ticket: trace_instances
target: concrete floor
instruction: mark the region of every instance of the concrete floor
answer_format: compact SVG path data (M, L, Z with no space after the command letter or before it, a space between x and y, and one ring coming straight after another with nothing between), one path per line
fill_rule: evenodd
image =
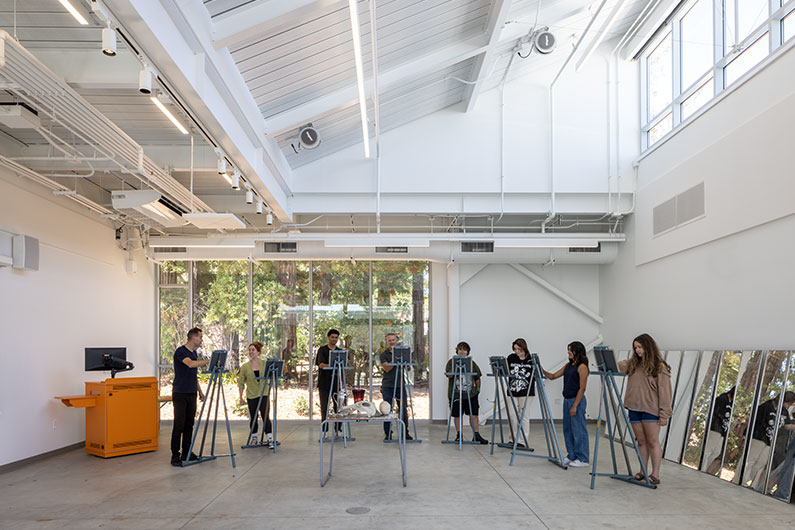
M633 528L668 529L772 529L795 528L795 507L675 464L663 463L660 488L652 490L606 478L597 479L596 490L589 490L589 468L563 470L541 459L522 458L509 468L509 450L496 448L492 457L487 446L465 446L461 453L456 446L439 444L445 433L445 426L424 424L417 427L424 443L407 445L408 488L402 488L397 445L383 444L381 424L354 426L355 441L346 449L336 446L333 477L324 489L319 487L318 428L314 425L280 422L278 435L282 443L277 454L263 449L239 449L248 432L243 423L233 425L238 467L234 470L227 458L183 469L169 466L169 424L163 424L160 451L105 460L74 450L0 475L0 529L90 529L223 528L326 529L459 528L492 530L521 528L540 529ZM609 470L608 444L601 442L600 471ZM540 428L534 425L531 441L539 451L544 441ZM366 507L370 511L359 516L347 513L347 508ZM481 431L489 439L490 426ZM218 452L227 452L221 443Z

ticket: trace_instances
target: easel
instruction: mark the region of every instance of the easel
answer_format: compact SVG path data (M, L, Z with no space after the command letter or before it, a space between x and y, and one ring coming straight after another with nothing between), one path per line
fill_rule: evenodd
M263 398L270 399L270 390L274 391L271 406L273 418L272 421L272 435L273 439L272 450L276 453L278 443L277 438L277 427L278 381L285 378L282 376L284 361L281 359L267 359L263 376L255 378L258 381L266 381L268 385L263 384L260 393L255 414L259 414ZM251 444L252 437L254 436L254 428L258 420L255 415L254 423L252 422L246 444L242 446L243 449L255 447L261 447L266 444L264 439L258 444ZM269 388L268 397L265 397L265 389L267 385ZM263 424L263 435L265 426Z
M531 388L534 382L538 395L546 444L547 446L547 455L535 454L530 454L526 452L517 452L518 439L516 439L513 445L511 459L509 465L513 465L514 458L518 455L545 459L559 466L564 469L568 468L563 462L561 449L548 398L542 376L542 373L537 353L531 353L531 363L532 367L531 380ZM518 424L521 425L527 412L527 401L525 401Z
M413 431L413 439L409 440L405 440L405 443L420 443L423 441L418 438L413 405L412 386L409 375L412 366L416 367L419 364L411 362L410 353L410 349L405 346L396 346L393 350L393 362L386 364L397 371L395 378L396 385L393 388L392 403L395 403L396 396L400 397L400 404L398 408L398 417L402 420L404 411L407 412L408 419ZM383 443L397 443L399 440L392 440L390 435L390 439L385 439ZM404 426L408 432L409 425Z
M509 382L511 377L509 371L506 359L500 356L491 356L489 360L493 372L487 376L495 378L495 389L493 405L492 419L491 442L490 454L493 455L495 445L505 448L512 448L514 444L505 442L502 421L502 404L504 403L507 411L507 407L512 407L516 418L519 418L519 412L514 397L508 390L510 387ZM521 422L520 421L519 426L522 439L524 442L524 448L517 447L518 450L532 452ZM516 440L519 433L514 434L513 426L510 420L510 414L508 414L510 435L512 439ZM500 441L496 442L496 425L498 421L500 425L499 432Z
M601 382L601 395L592 469L590 488L594 489L596 476L605 476L633 484L655 489L657 487L649 479L645 463L641 457L636 439L630 425L628 414L624 406L620 391L615 380L615 375L626 376L618 371L613 351L605 347L595 347L594 352L598 367L598 372ZM602 426L602 414L603 406L607 425L607 432L614 432L611 423L611 408L617 425L620 414L624 421L624 427L618 426L618 432L621 446L628 474L618 474L614 437L609 436L613 473L597 473L598 450ZM625 433L628 433L639 462L644 481L637 481L633 476L626 445Z
M441 442L443 444L457 444L460 452L464 443L473 445L481 443L476 441L464 441L461 432L464 428L463 423L463 409L462 405L464 376L469 376L473 377L478 374L472 371L471 364L471 358L467 356L454 355L452 359L453 363L453 372L444 372L448 376L454 376L454 388L458 388L459 418L459 432L458 441L449 439L450 430L450 426L452 422L452 404L454 401L449 402L450 412L448 416L446 439ZM471 412L471 401L470 397L471 391L474 387L474 380L472 386L467 393L468 410ZM470 425L474 438L475 432L474 428Z
M327 413L330 417L333 410L332 406L335 398L335 392L332 391L336 388L336 393L343 402L337 404L344 406L346 399L347 386L345 372L353 368L347 366L347 356L348 352L345 350L332 350L329 354L329 366L322 369L332 371L332 384L327 403ZM351 436L350 423L342 423L342 440L346 449L348 441L355 441L355 438ZM336 441L336 422L331 421L335 426L333 436ZM323 437L325 437L325 432L321 431ZM321 419L321 423L325 422L325 419Z
M198 420L197 420L186 460L181 463L183 467L201 463L221 457L231 456L232 468L236 467L232 438L222 381L222 375L228 371L224 369L227 354L227 350L215 350L212 354L211 361L209 365L210 380L207 389ZM228 438L230 453L217 455L214 452L216 439L219 405L223 402L224 417ZM190 460L201 426L205 409L206 408L208 412L204 425L200 447L197 460ZM209 456L203 456L204 447L207 435L207 429L212 415L213 425ZM213 415L213 405L215 410Z

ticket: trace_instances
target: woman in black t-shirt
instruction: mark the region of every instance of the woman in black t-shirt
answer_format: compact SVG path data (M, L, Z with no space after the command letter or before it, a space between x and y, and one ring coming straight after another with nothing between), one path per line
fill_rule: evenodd
M519 338L512 342L513 353L506 357L510 375L509 384L509 390L516 406L516 411L509 400L506 405L511 426L512 444L517 436L520 441L517 447L524 447L523 440L520 430L519 419L525 409L525 413L521 426L526 437L529 433L530 410L535 392L535 384L532 378L532 367L529 350L525 339Z

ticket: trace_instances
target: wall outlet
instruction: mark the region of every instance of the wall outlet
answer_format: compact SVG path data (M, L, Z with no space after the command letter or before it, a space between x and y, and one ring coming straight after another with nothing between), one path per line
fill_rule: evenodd
M54 418L52 421L52 429L55 430L56 428L56 421Z

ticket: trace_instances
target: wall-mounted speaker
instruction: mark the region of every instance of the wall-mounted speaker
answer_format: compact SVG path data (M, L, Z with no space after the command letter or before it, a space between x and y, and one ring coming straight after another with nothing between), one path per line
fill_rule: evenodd
M39 240L30 236L22 235L15 235L13 238L13 268L22 270L37 271L39 268Z

